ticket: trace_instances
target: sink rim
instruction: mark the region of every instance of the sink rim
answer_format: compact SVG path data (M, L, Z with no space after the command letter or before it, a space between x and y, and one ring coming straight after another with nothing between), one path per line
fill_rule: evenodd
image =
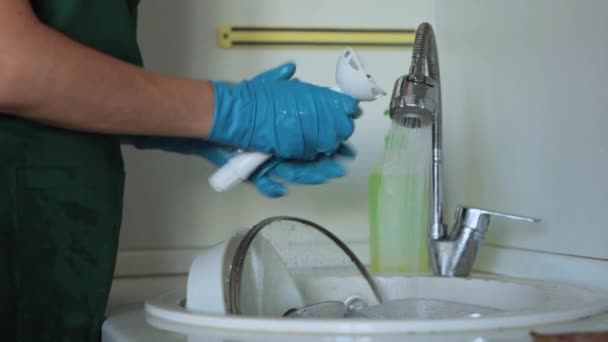
M580 319L603 313L608 311L608 294L602 291L565 283L527 279L491 276L477 276L469 278L447 278L428 276L392 275L381 275L377 278L388 277L407 278L412 281L428 280L435 281L448 281L499 282L533 287L549 294L560 294L574 296L584 296L588 300L576 306L568 305L572 302L564 301L565 305L549 306L550 312L545 308L486 315L479 318L450 318L426 320L418 319L401 320L397 319L376 319L372 320L354 319L296 319L238 316L197 313L190 312L182 305L185 299L184 292L173 292L145 302L145 315L155 319L198 328L206 328L239 331L282 333L294 333L311 335L328 334L381 334L441 332L502 329L544 325Z

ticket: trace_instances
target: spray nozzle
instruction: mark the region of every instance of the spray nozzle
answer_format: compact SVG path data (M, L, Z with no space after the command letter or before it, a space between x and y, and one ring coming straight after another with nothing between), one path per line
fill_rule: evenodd
M387 94L385 91L377 85L373 77L364 71L363 65L357 55L351 48L347 48L339 58L336 69L336 80L337 84L333 89L351 96L360 101L373 101Z

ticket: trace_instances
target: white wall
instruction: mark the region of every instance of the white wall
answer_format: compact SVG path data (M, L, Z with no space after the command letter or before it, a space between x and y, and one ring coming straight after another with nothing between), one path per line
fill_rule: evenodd
M121 250L192 247L205 246L224 239L237 230L250 227L262 219L274 215L295 215L322 223L347 240L366 240L368 235L367 222L367 177L380 152L388 121L383 115L389 101L388 97L376 103L363 105L365 115L357 123L357 130L352 140L360 155L351 165L348 177L324 186L291 188L290 195L277 201L262 198L253 187L247 186L222 194L214 193L206 182L212 168L201 159L158 152L139 152L129 149L125 151L127 175L125 215L121 239ZM298 64L298 78L324 85L334 85L335 62L342 49L219 49L216 42L216 28L222 24L299 26L413 28L421 21L433 19L434 11L433 2L421 0L385 0L376 2L344 0L325 1L321 0L298 1L294 0L224 0L220 1L184 0L177 1L145 0L140 5L140 41L146 65L151 69L189 77L217 79L239 80L291 59ZM390 91L396 78L407 71L411 50L403 49L366 49L359 51L369 70L383 87Z
M449 203L464 202L541 217L542 224L530 225L495 219L487 238L489 242L502 246L604 259L608 259L608 224L605 213L608 202L608 120L605 91L608 78L608 22L604 19L608 10L608 1L559 1L439 0L436 5L443 80L446 164Z

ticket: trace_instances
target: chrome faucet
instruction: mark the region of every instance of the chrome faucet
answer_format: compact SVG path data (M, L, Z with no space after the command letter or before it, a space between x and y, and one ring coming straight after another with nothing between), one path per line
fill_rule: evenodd
M459 206L456 211L456 222L449 232L443 222L442 134L442 119L441 86L438 56L436 41L432 26L425 22L417 28L413 50L412 61L409 73L396 80L390 105L390 118L396 123L407 128L418 129L431 125L432 134L431 201L430 223L428 227L427 240L429 252L429 261L434 274L444 276L467 276L470 272L490 222L490 215L539 223L538 219L480 209Z

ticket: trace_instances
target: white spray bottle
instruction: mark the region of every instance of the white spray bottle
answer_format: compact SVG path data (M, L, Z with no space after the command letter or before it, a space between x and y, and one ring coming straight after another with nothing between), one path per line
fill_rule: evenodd
M364 71L363 66L356 54L351 48L347 48L339 58L336 69L336 79L337 85L331 88L332 90L346 94L360 101L373 101L387 94L379 87L373 78ZM209 182L213 189L218 192L227 191L248 178L258 167L271 157L270 155L258 152L241 152L232 158L222 167L209 177Z

